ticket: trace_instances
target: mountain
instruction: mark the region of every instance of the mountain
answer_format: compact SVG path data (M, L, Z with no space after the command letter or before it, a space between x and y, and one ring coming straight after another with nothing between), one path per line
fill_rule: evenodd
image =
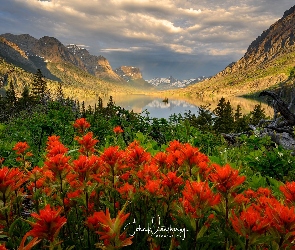
M207 96L215 97L240 95L257 92L277 85L283 82L288 81L291 71L294 70L295 64L295 6L286 11L281 19L280 19L272 25L253 41L249 46L244 56L236 62L230 64L223 70L210 79L195 85L189 87L181 93L183 94L202 97Z
M153 86L143 79L142 74L139 68L138 67L130 66L122 66L116 69L115 68L115 73L125 80L125 81L129 83L130 86L136 86L137 88L146 89L151 89L152 87Z
M147 82L154 86L158 89L160 90L164 90L178 88L183 88L196 83L203 81L208 78L204 76L199 77L191 79L185 80L180 80L176 79L171 76L168 78L154 78L150 80L147 80Z
M81 48L81 47L74 44L69 44L71 45L67 45L67 48L70 52L81 60L87 72L99 78L107 79L112 81L123 82L123 79L118 76L112 69L108 61L105 57L101 56L95 56L90 54L85 48Z
M135 83L131 84L115 73L107 59L102 56L96 56L92 55L85 49L79 46L72 44L65 46L56 38L47 36L37 39L27 34L17 35L7 33L0 36L0 57L5 61L1 61L0 70L0 79L4 79L3 84L7 84L7 75L9 71L14 71L13 67L15 66L25 70L33 74L39 69L46 78L54 81L58 81L63 83L65 87L80 89L84 91L88 94L91 93L95 95L110 95L111 93L142 92L142 87L143 83L139 81L138 86ZM23 77L17 77L14 72L14 78L17 86L18 82L17 80ZM27 84L22 80L19 84L23 86ZM11 69L6 68L11 64ZM20 69L16 72L22 72ZM26 79L29 77L26 75Z
M107 59L102 56L96 56L92 55L85 49L77 46L73 44L71 45L65 46L57 39L53 37L45 36L39 39L36 39L27 34L23 35L3 34L1 36L14 43L23 50L30 59L34 62L33 56L34 57L44 58L44 62L57 63L70 63L79 68L101 79L117 82L124 82L112 69ZM40 66L40 63L36 62L35 61L36 67Z

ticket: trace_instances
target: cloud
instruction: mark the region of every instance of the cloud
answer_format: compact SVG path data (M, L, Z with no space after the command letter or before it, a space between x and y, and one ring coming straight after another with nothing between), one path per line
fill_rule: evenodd
M228 0L221 1L195 0L91 0L84 1L78 0L0 0L1 7L0 14L0 33L11 33L18 34L27 33L37 38L47 35L55 37L65 44L73 43L85 45L93 55L105 55L114 67L119 64L140 65L144 71L143 74L149 77L156 73L170 74L186 78L195 77L204 73L211 75L217 73L234 60L240 59L252 41L273 23L281 17L285 11L294 5L294 0L263 0L259 1L251 0L236 1ZM183 65L192 71L186 70Z

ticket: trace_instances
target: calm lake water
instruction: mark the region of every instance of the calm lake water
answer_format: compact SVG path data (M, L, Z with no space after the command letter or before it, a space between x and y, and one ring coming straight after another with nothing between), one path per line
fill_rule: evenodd
M206 105L210 104L210 110L213 110L217 105L219 100L209 99L211 100L199 100L181 99L173 97L168 98L168 103L163 102L163 98L153 96L145 95L119 95L117 96L113 96L113 100L115 103L117 105L128 110L132 110L137 113L142 113L148 112L150 117L155 118L167 118L174 114L183 114L189 111L194 114L198 115L200 105ZM242 107L242 113L246 114L253 110L255 105L260 103L260 102L243 98L236 97L232 97L225 100L229 100L234 110L235 110L238 104ZM267 115L272 116L273 112L271 108L265 104L262 103L262 106L265 110ZM98 100L92 100L94 99L85 101L86 107L89 105L94 106ZM103 98L103 104L106 105L109 99L109 98Z

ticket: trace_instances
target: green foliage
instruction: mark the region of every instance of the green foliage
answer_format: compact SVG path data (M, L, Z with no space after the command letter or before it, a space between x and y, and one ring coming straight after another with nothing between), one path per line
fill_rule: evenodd
M261 104L257 104L256 106L255 104L254 110L250 112L250 124L254 125L258 125L261 120L266 118L265 110L262 108Z
M218 105L217 106L213 111L216 116L213 127L214 127L215 130L220 133L229 133L233 131L234 129L234 119L233 110L229 101L226 102L225 98L222 97L219 101Z
M289 79L294 79L295 75L295 67L294 67L290 70Z
M33 82L32 85L32 92L31 90L33 97L37 100L44 100L45 97L47 93L47 84L44 78L40 69L38 69L34 76Z

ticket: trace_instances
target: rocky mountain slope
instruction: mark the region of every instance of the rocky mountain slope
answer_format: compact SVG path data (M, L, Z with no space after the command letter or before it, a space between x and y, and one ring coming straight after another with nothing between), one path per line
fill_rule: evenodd
M148 90L152 88L152 87L153 86L143 79L142 74L139 68L138 67L130 66L122 66L116 69L115 68L115 73L125 80L131 86L137 87L142 89L146 89Z
M39 68L44 76L49 79L56 81L62 81L64 85L71 86L71 88L81 88L86 90L86 92L97 92L97 95L107 95L112 92L135 92L143 87L141 82L138 87L135 83L133 86L113 71L107 59L102 56L96 56L92 55L85 49L73 44L65 46L56 38L47 36L37 39L27 34L21 35L15 35L7 33L0 36L0 58L3 58L8 64L14 65L34 74ZM3 74L0 78L6 79L5 77L11 69L3 69ZM21 79L17 77L14 79ZM2 71L0 67L0 72Z
M99 78L108 79L112 81L123 82L123 79L114 72L110 64L106 58L102 56L96 56L92 55L84 48L82 48L74 44L69 44L71 45L67 45L67 48L70 52L81 60L87 72Z
M39 39L36 39L27 34L23 35L14 35L9 33L0 35L13 43L14 43L21 49L24 51L27 56L32 57L36 56L44 59L45 62L54 63L70 63L79 68L97 77L102 79L109 80L117 82L123 82L121 78L113 71L107 59L101 56L94 56L89 53L86 49L73 45L64 46L60 41L53 37L45 36ZM37 68L40 64L35 63Z
M288 80L291 71L295 65L295 5L284 13L283 17L273 24L251 43L243 57L236 62L231 64L218 74L208 80L190 87L183 91L182 94L196 95L200 97L209 96L213 97L218 96L240 95L254 92L269 88L283 82Z

